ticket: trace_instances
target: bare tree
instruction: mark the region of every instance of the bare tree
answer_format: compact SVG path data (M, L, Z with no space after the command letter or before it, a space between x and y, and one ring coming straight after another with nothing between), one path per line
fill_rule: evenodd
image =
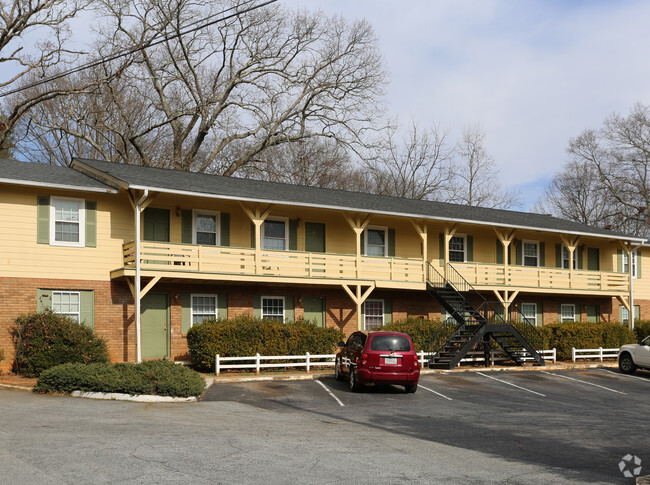
M29 82L51 74L55 68L74 58L74 52L68 48L70 34L69 21L88 5L90 0L11 0L0 2L0 79L0 90L6 92L25 82ZM7 148L17 123L32 108L40 103L63 94L57 87L49 88L44 87L15 96L4 103L4 115L0 120L0 147ZM43 39L33 44L34 38Z
M487 151L486 144L486 134L483 128L479 126L471 126L464 129L462 139L457 143L455 160L452 171L452 180L449 186L448 201L473 206L507 209L512 208L519 203L519 196L517 192L503 189L499 179L498 171L494 161Z

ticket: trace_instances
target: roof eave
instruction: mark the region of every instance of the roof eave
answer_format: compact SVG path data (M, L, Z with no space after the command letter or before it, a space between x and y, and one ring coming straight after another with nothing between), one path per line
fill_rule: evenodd
M90 192L109 193L117 193L119 192L115 189L107 187L106 188L86 186L59 184L44 182L0 178L0 183L25 186L42 187L70 190Z

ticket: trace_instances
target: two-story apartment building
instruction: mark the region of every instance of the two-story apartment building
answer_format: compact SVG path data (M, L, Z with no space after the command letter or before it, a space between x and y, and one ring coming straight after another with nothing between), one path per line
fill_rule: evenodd
M350 332L359 328L367 329L410 316L445 318L441 305L426 292L430 271L459 274L489 300L499 302L506 313L514 303L535 326L558 321L627 321L632 307L638 319L650 314L650 278L643 271L648 256L643 239L544 215L397 198L360 193L256 181L75 158L70 168L0 159L0 346L6 353L3 369L10 367L13 348L9 331L17 315L46 307L91 326L107 340L114 361L126 361L162 357L187 360L186 332L207 317L253 316L287 321L302 318Z

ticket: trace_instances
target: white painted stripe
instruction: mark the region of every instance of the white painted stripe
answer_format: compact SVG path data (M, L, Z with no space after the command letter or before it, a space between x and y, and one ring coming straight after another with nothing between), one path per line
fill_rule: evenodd
M421 385L419 385L419 387L437 395L451 401L452 399L440 393L426 387Z
M600 369L602 370L611 373L615 374L615 375L624 377L642 380L650 383L650 379L633 375L624 374L619 372L614 371L610 369Z
M523 390L543 397L547 397L546 395L526 388L516 385L511 383L485 374L480 372L476 373L483 376L500 382L514 387Z
M316 379L315 381L323 387L326 391L341 407L345 407L345 405L332 393L328 387L323 384L320 380Z
M562 375L552 373L545 371L541 371L541 372L549 375L563 378L578 382L596 387L613 392L626 395L626 393L619 391L603 386L586 381L581 380Z

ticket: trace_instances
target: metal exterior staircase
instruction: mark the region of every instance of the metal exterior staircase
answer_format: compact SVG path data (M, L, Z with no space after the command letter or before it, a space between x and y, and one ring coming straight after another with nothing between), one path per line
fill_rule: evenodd
M493 345L497 345L518 365L522 365L526 358L531 358L543 367L546 363L537 350L543 348L543 338L534 326L512 304L510 309L515 309L518 314L517 323L508 323L499 314L494 305L491 304L466 281L452 266L448 265L447 279L442 275L429 263L427 286L427 292L437 300L449 315L448 321L441 326L441 332L450 334L443 345L437 349L429 364L430 368L454 369L466 355L482 341L485 354L486 367L489 363L489 353Z

